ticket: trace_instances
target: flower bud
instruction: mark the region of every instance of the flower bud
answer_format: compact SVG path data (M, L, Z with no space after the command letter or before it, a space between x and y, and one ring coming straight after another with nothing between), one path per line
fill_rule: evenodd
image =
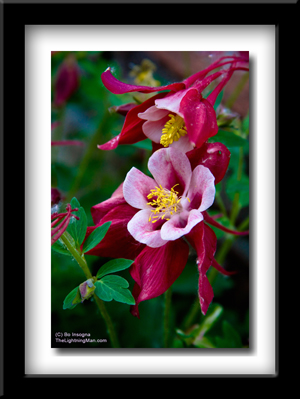
M81 296L82 302L87 299L88 299L92 296L94 292L96 287L94 284L95 278L91 278L80 284L79 289Z

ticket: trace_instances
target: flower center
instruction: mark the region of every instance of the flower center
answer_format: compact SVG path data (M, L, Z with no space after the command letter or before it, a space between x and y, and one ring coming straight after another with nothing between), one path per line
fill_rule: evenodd
M180 137L181 137L187 134L187 132L185 124L184 119L182 118L178 115L169 114L168 116L170 117L169 121L167 122L162 130L162 134L160 142L164 147L167 147L175 141L178 141Z
M175 184L170 190L165 189L160 186L150 190L151 191L147 198L151 199L156 196L156 199L154 199L147 204L156 208L150 211L155 215L150 215L149 222L152 221L153 224L160 219L170 220L171 215L181 210L182 207L180 203L181 199L178 196L178 192L173 189L179 184Z

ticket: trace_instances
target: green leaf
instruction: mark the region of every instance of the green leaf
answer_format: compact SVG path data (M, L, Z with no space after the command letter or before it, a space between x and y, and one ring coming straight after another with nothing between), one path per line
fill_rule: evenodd
M79 248L83 241L85 237L87 228L87 217L85 211L83 207L79 207L78 211L74 212L75 215L79 217L79 221L78 219L72 217L67 228L67 230L74 239L77 248Z
M110 261L106 263L99 269L97 273L96 278L99 279L105 275L117 272L118 271L126 269L131 266L134 261L120 258L121 259L115 259Z
M74 288L66 297L63 303L63 309L73 309L77 304L81 302L81 297L79 289L79 285L78 287Z
M240 180L236 180L233 176L228 179L226 186L226 192L228 196L231 200L233 200L235 193L239 193L239 202L242 208L249 205L249 178L247 175L243 174Z
M131 293L127 288L129 287L129 283L123 277L112 275L108 276L104 276L102 279L95 282L96 290L95 288L95 293L98 297L104 301L110 301L113 299L120 302L132 305L136 303Z
M230 149L232 148L239 147L248 148L249 144L248 140L238 135L232 131L222 130L224 129L219 129L217 135L212 138L209 139L209 142L220 142Z
M73 208L78 208L80 207L80 203L79 202L76 198L77 197L73 197L71 201L70 200L70 204L73 210Z
M242 123L242 131L247 135L249 135L249 112L243 120Z
M89 236L84 243L82 252L85 253L89 251L99 244L104 237L108 230L111 224L111 222L106 222L101 226L97 227Z
M140 148L152 151L152 141L150 139L147 139L143 140L139 142L132 144L132 146L139 148Z

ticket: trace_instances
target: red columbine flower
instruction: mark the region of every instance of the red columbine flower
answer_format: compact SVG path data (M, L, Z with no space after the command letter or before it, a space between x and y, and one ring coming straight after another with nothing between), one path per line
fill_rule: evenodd
M232 57L222 57L207 68L193 75L181 82L158 87L152 87L127 84L119 81L112 75L109 67L101 76L103 83L107 89L116 94L121 94L131 92L139 92L144 93L161 92L140 104L128 110L121 133L107 143L97 146L103 150L110 150L115 148L120 144L131 144L149 138L155 143L164 147L173 146L181 151L186 152L196 147L200 147L207 139L217 134L218 129L215 110L213 106L218 95L236 70L249 70L240 64L245 62L244 58L234 56ZM202 93L210 84L218 78L222 79L207 98L203 98ZM230 67L226 69L222 69L209 75L207 73L226 65Z
M76 208L72 209L70 204L67 204L66 208L67 212L63 213L58 213L56 212L51 215L51 245L53 245L61 236L65 231L67 228L70 221L71 217L73 217L79 220L79 217L72 214L72 212L77 211L78 211L78 208Z
M91 212L96 227L89 227L87 236L97 227L108 221L112 221L111 227L101 243L87 254L116 258L121 257L135 260L129 271L135 282L132 294L137 302L131 309L132 314L139 317L138 305L142 301L156 297L165 292L181 274L187 262L190 248L184 238L194 247L198 255L197 262L199 273L199 299L202 312L205 314L213 297L213 292L205 273L211 265L224 274L229 274L214 259L217 239L214 232L206 223L212 224L232 234L245 234L226 229L207 214L206 209L211 205L214 194L213 179L215 184L223 178L229 163L230 153L222 143L205 144L201 147L184 154L172 148L158 150L149 159L149 168L154 176L154 180L133 169L129 172L124 183L114 193L110 199L92 207Z

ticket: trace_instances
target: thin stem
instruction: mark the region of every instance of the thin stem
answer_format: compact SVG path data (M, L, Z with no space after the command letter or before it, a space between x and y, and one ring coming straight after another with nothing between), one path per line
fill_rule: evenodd
M98 296L94 294L94 299L97 305L102 316L105 321L108 333L110 337L111 343L113 348L118 348L120 347L119 343L110 315L109 315L104 303Z
M165 298L164 317L163 323L164 327L164 346L165 348L169 347L170 331L170 319L171 299L172 293L171 286L165 293Z
M76 249L72 244L65 233L64 232L60 238L68 249L83 271L85 275L87 278L88 279L92 278L92 275L89 269L83 254L81 256L79 253Z
M109 336L111 341L112 347L119 348L119 344L115 330L111 319L109 315L105 306L104 302L94 294L93 297L105 322ZM64 232L60 238L66 246L83 271L87 279L93 278L86 261L83 253L81 256L71 243L66 234Z

